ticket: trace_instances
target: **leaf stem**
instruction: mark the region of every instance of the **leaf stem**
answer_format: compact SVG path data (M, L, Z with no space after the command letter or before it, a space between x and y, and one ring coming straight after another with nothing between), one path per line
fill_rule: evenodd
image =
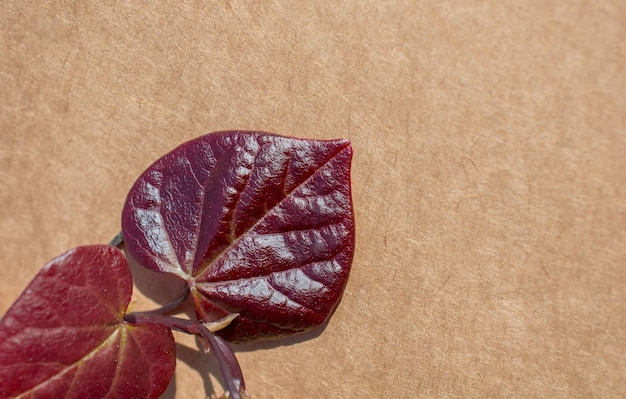
M121 247L121 246L124 242L122 231L120 231L109 243L109 245L117 247L119 250Z
M242 371L233 351L227 343L221 338L213 334L202 324L197 324L203 337L207 340L212 352L214 353L220 369L224 378L228 391L231 395L228 399L242 399L240 392L245 389L245 384L243 378Z
M221 338L212 334L206 326L199 322L160 314L145 312L133 313L125 315L124 320L131 324L157 324L164 325L172 329L200 337L204 345L209 348L215 355L218 365L223 376L230 399L243 399L240 393L245 392L245 384L242 372L234 353L228 344Z
M147 311L133 312L130 314L139 315L167 315L172 313L175 311L186 301L190 294L190 290L189 287L185 287L184 291L175 299L169 303L159 308Z

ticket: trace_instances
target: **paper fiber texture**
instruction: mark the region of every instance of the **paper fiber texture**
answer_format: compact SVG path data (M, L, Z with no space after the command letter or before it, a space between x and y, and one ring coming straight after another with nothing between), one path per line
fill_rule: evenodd
M111 1L72 4L58 1L30 2L7 0L0 7L0 314L4 313L46 261L75 246L108 242L119 230L122 205L133 182L148 165L180 143L211 131L230 129L261 130L313 139L348 138L354 149L352 175L357 234L353 269L344 297L326 330L280 343L237 347L249 390L256 398L575 397L623 397L626 392L626 107L626 8L622 1L520 2L360 1L356 2L304 1L125 2ZM215 362L202 356L194 339L177 334L179 359L176 378L164 397L174 399L203 397L202 391L221 393ZM145 272L137 292L158 300L162 290L150 290ZM140 299L132 307L151 307L149 301Z

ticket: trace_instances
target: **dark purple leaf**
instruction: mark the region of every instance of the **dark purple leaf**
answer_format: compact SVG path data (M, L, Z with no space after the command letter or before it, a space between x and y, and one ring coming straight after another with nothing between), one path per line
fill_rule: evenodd
M122 252L111 246L87 246L73 249L49 262L36 276L27 288L0 321L0 398L18 397L23 398L158 398L168 385L175 367L175 347L170 328L159 325L129 325L123 319L132 291L132 283L129 266Z
M128 250L139 263L150 269L178 276L189 284L199 319L206 321L218 319L232 312L240 314L222 334L227 339L238 341L285 335L310 329L326 321L340 299L348 277L354 248L354 223L350 187L351 146L347 140L318 141L289 138L265 133L236 131L210 134L183 144L157 161L140 176L128 195L122 217L122 230Z

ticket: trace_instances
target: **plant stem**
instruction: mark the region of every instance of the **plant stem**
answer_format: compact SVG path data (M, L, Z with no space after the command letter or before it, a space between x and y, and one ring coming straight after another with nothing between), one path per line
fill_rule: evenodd
M241 369L239 364L232 350L224 340L219 337L214 335L203 325L199 323L197 324L203 337L207 340L212 352L214 353L220 369L224 378L228 390L232 399L242 399L240 394L241 390L245 390L245 386Z
M118 248L122 247L121 246L124 242L124 240L122 232L121 231L110 241L109 245L114 246Z
M199 336L215 355L218 365L223 376L230 399L243 399L240 392L245 391L245 385L242 372L234 353L228 344L219 337L212 334L206 326L199 322L155 313L142 312L140 313L132 313L125 316L124 320L131 324L157 324L164 325L172 329L194 335Z
M169 303L159 308L147 311L134 312L130 314L153 315L167 315L172 313L178 309L187 299L189 297L190 293L189 287L185 287L184 291L175 299Z

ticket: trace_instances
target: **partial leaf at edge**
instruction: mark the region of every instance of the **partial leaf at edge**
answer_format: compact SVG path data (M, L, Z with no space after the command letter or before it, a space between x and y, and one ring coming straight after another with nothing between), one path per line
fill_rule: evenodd
M124 322L123 317L132 293L132 281L128 264L120 250L109 246L96 245L76 248L54 259L43 268L0 321L0 398L44 397L85 398L158 398L168 385L175 367L175 351L173 337L168 327L153 325L132 326Z

